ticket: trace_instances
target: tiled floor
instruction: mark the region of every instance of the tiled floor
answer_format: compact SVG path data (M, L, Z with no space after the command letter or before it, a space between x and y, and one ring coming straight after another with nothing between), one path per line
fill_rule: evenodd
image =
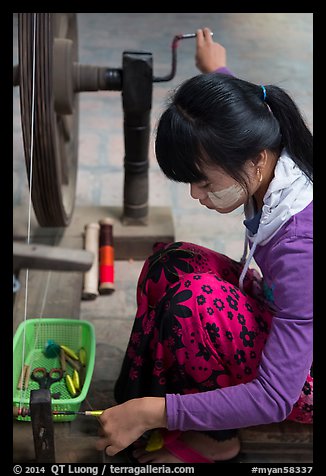
M238 76L259 84L276 84L286 89L294 98L306 117L308 124L312 129L312 79L313 13L78 13L78 46L80 63L121 68L122 52L126 50L143 50L153 52L154 76L164 76L171 70L171 42L175 34L194 32L197 28L208 26L214 31L214 39L226 46L229 67ZM154 84L153 94L149 200L150 206L168 205L172 208L176 239L192 241L227 254L236 259L241 256L243 244L242 212L236 211L229 215L220 215L200 207L189 195L188 185L170 183L163 177L155 161L153 146L155 124L163 108L166 95L183 80L199 73L194 63L195 41L190 39L179 43L177 73L171 82ZM122 206L123 180L123 159L124 153L121 96L119 92L80 93L79 159L76 206L89 205ZM113 385L118 373L127 343L136 308L135 287L142 263L135 261L115 262L116 290L112 295L99 297L94 301L82 301L80 318L89 320L95 324L97 338L97 354L93 382L108 382ZM19 91L15 87L13 95L13 192L13 206L27 203L28 193L20 124ZM13 15L13 63L17 64L17 15Z

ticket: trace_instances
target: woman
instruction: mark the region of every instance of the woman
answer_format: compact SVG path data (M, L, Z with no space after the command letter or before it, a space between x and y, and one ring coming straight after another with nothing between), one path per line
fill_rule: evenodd
M177 89L158 124L155 147L158 164L169 179L190 184L191 196L209 209L226 214L243 205L245 213L246 246L242 259L237 262L222 254L191 243L156 243L153 255L146 260L137 287L137 313L115 392L117 406L104 411L101 417L104 434L96 446L112 456L138 440L132 455L141 463L197 462L234 461L241 449L236 429L290 419L307 423L312 422L312 177L312 136L295 104L285 91L273 85L261 86L234 77L226 67L225 49L211 39L210 29L197 30L196 63L203 74L187 80ZM249 267L253 257L259 266L261 275ZM143 437L151 434L149 442Z

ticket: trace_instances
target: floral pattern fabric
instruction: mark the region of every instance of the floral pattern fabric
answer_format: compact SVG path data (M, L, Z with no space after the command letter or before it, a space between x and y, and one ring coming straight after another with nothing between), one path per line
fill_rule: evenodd
M118 403L143 396L163 396L167 393L187 394L207 391L248 382L256 377L262 351L267 340L273 316L267 305L255 295L254 290L257 283L254 270L248 270L244 282L244 293L239 289L238 282L242 267L239 263L219 253L191 243L179 242L170 244L156 243L154 253L145 262L140 275L137 288L137 312L120 374L115 387L115 398ZM312 407L313 378L309 375L303 388L302 393L288 419L308 423L312 423Z

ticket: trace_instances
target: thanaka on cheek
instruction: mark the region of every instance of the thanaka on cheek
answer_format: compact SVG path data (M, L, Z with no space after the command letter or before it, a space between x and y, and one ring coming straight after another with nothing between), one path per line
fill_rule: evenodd
M207 192L209 198L215 207L221 209L226 209L231 207L237 203L244 195L244 191L242 187L238 184L234 184L229 187L220 191L212 192Z

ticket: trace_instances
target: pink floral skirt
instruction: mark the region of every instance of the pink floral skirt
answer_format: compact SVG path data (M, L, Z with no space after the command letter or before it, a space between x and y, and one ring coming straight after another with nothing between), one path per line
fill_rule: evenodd
M242 267L239 263L219 253L191 243L179 242L170 244L156 243L154 253L145 262L140 275L137 288L137 312L120 374L115 387L115 398L118 403L134 398L145 396L163 396L167 393L189 394L226 387L248 382L256 377L262 351L267 340L273 316L263 301L254 297L255 276L253 270L249 270L244 281L244 293L239 289L238 282ZM308 375L301 394L288 419L312 424L313 408L313 377Z

